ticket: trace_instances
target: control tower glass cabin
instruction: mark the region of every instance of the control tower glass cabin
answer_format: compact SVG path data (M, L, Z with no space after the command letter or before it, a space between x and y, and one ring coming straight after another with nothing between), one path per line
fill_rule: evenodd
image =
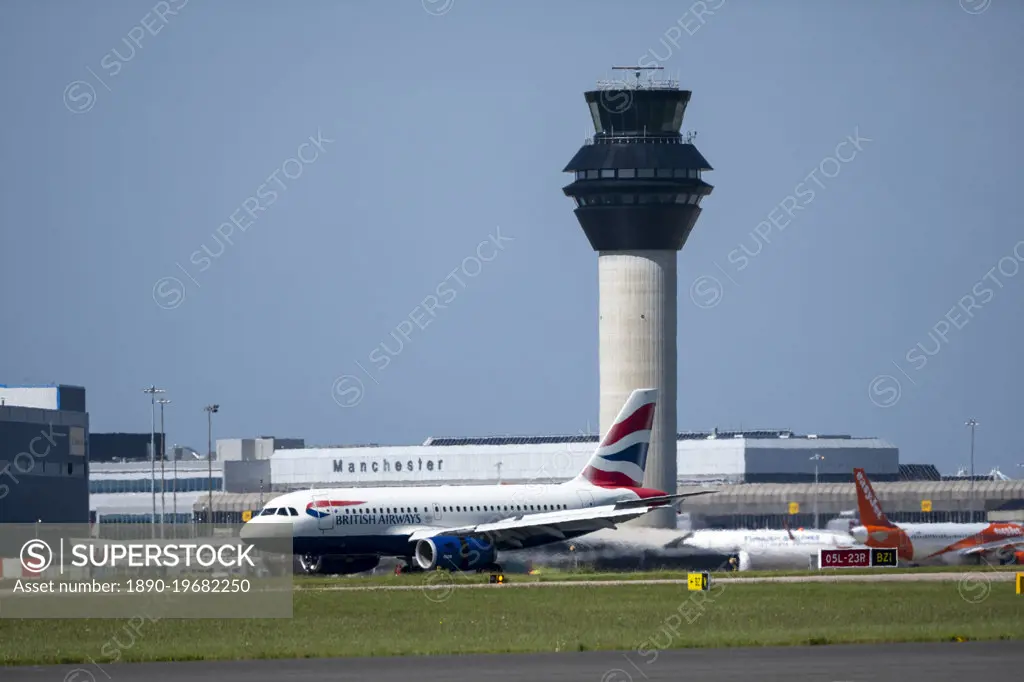
M702 172L714 170L692 142L692 136L683 137L680 130L691 91L679 90L677 81L640 81L635 88L624 82L598 84L602 89L586 92L585 97L596 133L574 156L563 170L575 174L575 181L562 189L576 204L575 214L594 251L647 250L681 250L701 212L700 203L714 188L702 180Z

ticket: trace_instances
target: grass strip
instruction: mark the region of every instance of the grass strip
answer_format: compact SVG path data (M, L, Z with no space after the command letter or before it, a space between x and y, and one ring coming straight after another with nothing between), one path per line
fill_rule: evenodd
M1024 639L1024 596L1015 596L1013 583L994 582L985 590L961 595L956 583L713 584L709 592L689 592L681 585L579 586L541 590L492 589L451 591L442 596L421 591L363 592L297 591L294 596L295 617L291 620L162 620L157 622L120 620L0 620L0 664L12 665L126 661L171 661L610 650L633 650L632 656L670 648L1011 639Z

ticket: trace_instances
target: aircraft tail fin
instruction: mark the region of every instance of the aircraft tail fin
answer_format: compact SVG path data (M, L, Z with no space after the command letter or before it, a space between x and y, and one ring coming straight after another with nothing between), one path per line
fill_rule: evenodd
M584 469L575 479L603 487L642 487L658 393L658 389L637 389L632 392L607 433L601 440Z
M854 474L861 525L868 526L895 527L893 523L889 521L863 468L854 468Z
M791 530L787 518L783 516L783 526L787 533L789 540L795 542L796 539Z

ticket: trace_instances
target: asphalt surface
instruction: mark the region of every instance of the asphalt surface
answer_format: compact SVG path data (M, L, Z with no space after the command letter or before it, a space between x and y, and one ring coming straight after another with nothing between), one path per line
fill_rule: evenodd
M982 676L986 679L1019 679L1024 666L1024 647L1020 641L934 644L860 645L739 649L703 649L638 652L602 652L385 658L131 664L26 667L0 669L0 678L5 682L290 682L356 681L391 682L428 682L434 680L449 682L533 682L551 680L566 682L650 682L688 679L721 682L867 682L905 682L916 679L931 682L957 682Z

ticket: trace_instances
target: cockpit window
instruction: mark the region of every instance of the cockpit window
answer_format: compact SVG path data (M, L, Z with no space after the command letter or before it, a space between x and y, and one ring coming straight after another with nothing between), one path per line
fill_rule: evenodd
M286 508L279 508L277 512L277 515L285 516L289 516L288 509Z
M274 515L278 509L274 508L270 508L268 507L263 510L261 514L263 516L267 516Z
M289 514L292 516L298 516L298 513L296 509L292 508L288 508Z

